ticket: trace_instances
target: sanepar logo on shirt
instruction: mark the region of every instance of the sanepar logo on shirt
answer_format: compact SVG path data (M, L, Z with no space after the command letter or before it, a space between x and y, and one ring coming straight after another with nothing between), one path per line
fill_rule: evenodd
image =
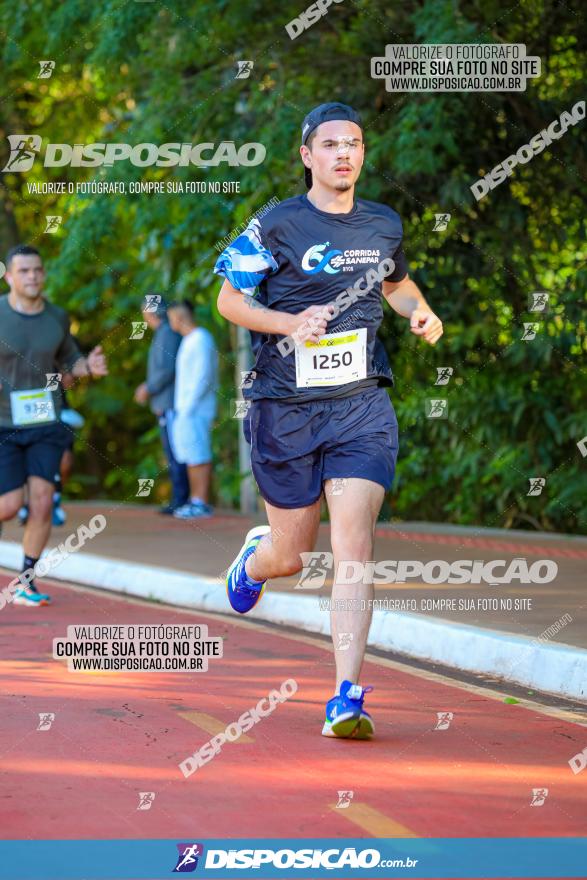
M136 167L217 166L223 162L231 166L256 166L265 159L266 149L262 144L253 142L237 147L233 141L223 141L218 144L210 143L193 144L187 143L168 143L161 145L150 143L142 143L134 146L126 143L59 144L47 143L44 156L44 167L98 167L102 166L111 167L117 162L127 160ZM20 134L7 136L11 152L3 172L25 172L31 169L41 149L42 140L39 135Z
M330 262L342 255L342 251L338 250L330 250L325 254L323 253L330 243L326 242L327 243L311 246L305 253L302 259L302 269L309 274L316 274L322 270L330 274L334 274L340 271L341 267L338 260L336 265L332 265Z
M355 265L378 264L380 260L380 251L376 249L348 249L344 251L333 249L323 252L331 246L328 241L323 244L312 245L303 255L301 263L302 270L308 274L316 274L323 271L329 274L335 274L341 271L352 271Z

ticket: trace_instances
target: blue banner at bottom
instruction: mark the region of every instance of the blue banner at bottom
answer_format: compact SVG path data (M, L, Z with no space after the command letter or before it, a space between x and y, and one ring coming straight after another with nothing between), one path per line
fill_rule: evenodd
M585 878L587 874L587 838L560 838L318 839L100 840L38 841L0 841L0 880L161 880L186 875L224 880L241 877L277 878L362 878L368 880L391 878L451 878L534 878Z

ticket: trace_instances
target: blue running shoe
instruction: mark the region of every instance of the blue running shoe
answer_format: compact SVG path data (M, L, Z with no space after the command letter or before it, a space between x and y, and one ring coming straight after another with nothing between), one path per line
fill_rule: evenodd
M174 517L180 519L187 519L208 518L213 516L213 508L209 505L202 502L188 502L188 503L177 508L172 512Z
M51 598L46 594L41 593L35 588L31 589L30 587L27 589L20 589L14 594L13 603L16 605L25 605L33 607L47 605L51 604Z
M363 708L364 695L374 689L370 686L365 688L346 680L341 683L340 693L329 700L326 706L326 718L322 732L323 736L359 739L366 739L374 735L374 724L372 718Z
M270 525L254 527L247 533L244 544L236 558L228 569L226 581L228 599L233 609L239 613L244 614L251 610L260 599L264 591L266 582L256 585L251 582L247 576L245 570L246 559L254 552L260 540L265 534L269 534L271 530Z

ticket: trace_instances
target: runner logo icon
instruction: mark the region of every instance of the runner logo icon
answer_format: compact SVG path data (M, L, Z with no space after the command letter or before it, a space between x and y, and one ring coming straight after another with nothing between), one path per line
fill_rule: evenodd
M544 805L549 790L546 788L536 788L532 790L532 797L531 801L530 806L540 806Z
M303 569L298 582L295 586L295 589L318 589L325 584L328 569L332 568L333 560L333 554L329 552L312 551L299 554L303 565Z
M30 170L34 162L36 155L39 151L42 143L42 138L37 135L30 135L22 134L20 135L9 135L8 140L11 151L9 159L3 169L4 172L10 171L21 172Z
M176 865L172 872L185 873L194 872L197 866L199 857L203 856L203 845L199 843L178 843L176 845L179 853Z

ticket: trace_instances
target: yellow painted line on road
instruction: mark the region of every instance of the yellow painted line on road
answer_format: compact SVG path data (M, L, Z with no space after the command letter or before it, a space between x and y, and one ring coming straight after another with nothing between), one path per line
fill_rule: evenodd
M215 735L224 731L228 725L224 722L208 714L196 711L187 711L185 712L178 712L179 716L189 722L199 727L206 732L210 734ZM255 739L243 733L234 743L253 743Z
M329 804L330 808L371 835L378 838L419 838L417 834L402 824L390 818L376 809L364 803L352 801L348 808L339 808L334 804Z

